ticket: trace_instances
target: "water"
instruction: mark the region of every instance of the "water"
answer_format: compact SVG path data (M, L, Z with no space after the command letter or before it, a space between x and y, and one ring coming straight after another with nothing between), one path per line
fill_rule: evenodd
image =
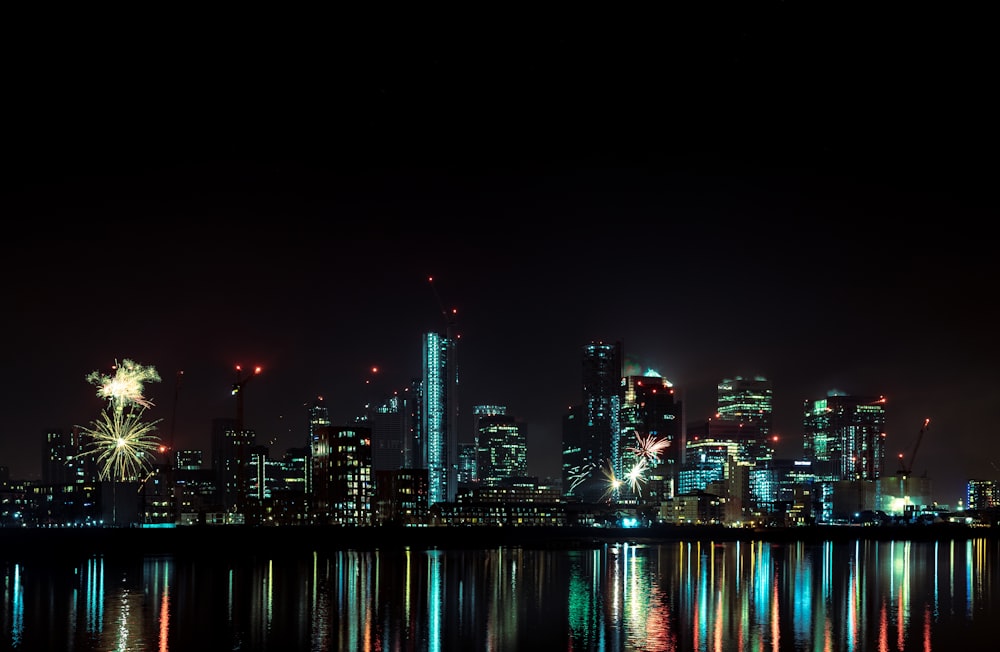
M996 649L1000 620L1000 541L995 537L948 541L861 541L845 543L679 542L652 544L599 544L587 549L536 549L521 547L459 550L396 548L287 554L266 552L233 556L165 555L94 555L75 561L29 560L0 562L0 650L349 650L353 651L526 650L826 651Z

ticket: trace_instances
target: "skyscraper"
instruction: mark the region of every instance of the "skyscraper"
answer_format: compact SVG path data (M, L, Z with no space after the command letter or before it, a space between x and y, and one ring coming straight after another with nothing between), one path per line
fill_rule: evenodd
M350 525L369 525L372 521L372 502L375 492L372 467L371 429L366 426L339 427L331 426L316 427L315 455L312 461L315 492L315 509L314 522Z
M508 415L480 416L477 437L477 469L479 482L486 486L498 486L503 480L527 476L527 456L525 436L513 417Z
M466 474L468 477L467 482L475 483L479 481L478 464L478 455L481 419L489 417L508 414L506 405L480 404L472 406L473 420L473 429L472 427L473 440L470 445L472 453L472 462L471 467Z
M825 473L817 468L817 474L828 480L876 480L884 473L885 451L885 398L881 396L848 396L832 390L825 399L804 401L804 457L826 469Z
M628 467L639 461L636 455L626 455L629 449L641 448L641 441L656 441L660 449L654 460L646 458L643 462L647 468L641 476L646 479L641 493L648 499L655 501L673 496L677 475L684 454L683 404L676 397L672 383L655 372L649 370L644 376L626 376L623 380L624 395L621 411L621 439L619 446L624 461L622 467ZM630 469L623 468L626 475Z
M435 332L428 332L423 337L423 354L422 433L423 437L422 466L428 470L428 502L430 506L440 502L454 502L457 486L458 450L458 428L459 420L457 345L449 324L448 335L443 336Z
M755 426L763 440L769 440L772 430L773 398L773 383L766 378L758 375L751 379L740 376L724 379L717 384L717 415L722 419Z
M318 428L330 426L331 422L328 409L325 404L322 396L318 396L314 402L306 405L308 418L308 433L306 447L308 458L305 465L305 493L307 497L312 496L314 492L313 467L311 460L316 454L316 447L318 440Z
M617 498L617 492L607 484L611 477L622 478L621 433L620 411L623 398L623 354L621 342L610 343L592 342L582 346L582 412L579 423L579 440L573 444L578 450L575 456L581 469L589 469L588 476L569 491L587 501L596 501L608 497ZM568 448L564 441L564 453Z
M411 430L409 422L410 410L407 403L411 396L410 391L394 392L394 394L375 404L370 405L364 420L372 431L372 445L373 467L375 471L395 471L404 467L405 451Z
M214 418L212 424L212 466L216 479L219 502L226 511L241 512L248 497L250 477L250 452L255 443L255 434L253 430L239 427L238 420L227 418Z

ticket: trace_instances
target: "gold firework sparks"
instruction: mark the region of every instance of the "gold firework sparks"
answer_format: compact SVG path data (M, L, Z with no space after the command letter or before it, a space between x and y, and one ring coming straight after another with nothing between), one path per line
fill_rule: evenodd
M83 455L94 455L101 466L99 476L101 480L131 481L138 480L152 463L153 457L159 446L159 439L152 433L159 421L141 422L145 409L140 407L121 410L108 408L102 412L101 418L93 422L91 427L83 429L91 438L87 452Z
M85 377L88 382L97 386L97 396L109 400L116 409L120 410L130 404L136 404L144 408L152 407L154 403L143 396L144 383L162 380L154 367L141 365L129 359L123 359L120 365L116 364L113 368L113 374L105 374L98 371L92 372Z
M142 422L146 409L153 406L153 402L143 396L144 382L160 381L160 377L154 366L145 366L126 358L120 365L116 362L111 374L95 371L85 376L88 382L98 387L97 396L109 400L100 417L82 430L89 438L83 456L94 456L100 465L99 476L100 480L128 481L137 480L152 466L153 456L159 446L159 440L154 434L154 428L160 421Z

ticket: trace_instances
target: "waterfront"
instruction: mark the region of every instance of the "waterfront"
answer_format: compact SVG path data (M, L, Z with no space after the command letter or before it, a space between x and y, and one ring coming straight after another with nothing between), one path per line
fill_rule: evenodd
M649 542L595 541L587 545L512 545L424 548L392 543L363 549L254 546L227 554L154 554L138 550L81 555L70 548L55 556L1 557L0 650L415 650L787 650L918 650L979 648L993 642L1000 613L1000 542L995 536L930 540L870 539L826 541L702 540Z

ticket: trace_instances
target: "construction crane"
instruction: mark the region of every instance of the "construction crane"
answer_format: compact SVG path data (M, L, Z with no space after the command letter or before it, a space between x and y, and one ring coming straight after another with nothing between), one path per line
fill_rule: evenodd
M254 377L262 372L262 366L257 366L251 371L244 374L241 365L237 364L235 368L236 374L236 381L233 386L232 391L232 395L237 397L237 432L241 433L244 428L244 389L247 383Z
M446 336L448 339L452 339L455 322L457 315L457 309L453 308L450 311L446 309L434 285L434 281L433 277L428 277L428 281L430 284L438 303L446 323Z
M911 477L914 462L923 437L925 433L929 428L929 423L930 419L926 417L920 430L912 452L910 457L909 464L905 463L901 452L899 456L900 464L901 469L896 473L904 478Z
M173 452L177 417L177 408L184 371L179 369L176 373L171 423L168 443L164 446L161 446L161 451L166 455L168 468L169 468L170 456Z

